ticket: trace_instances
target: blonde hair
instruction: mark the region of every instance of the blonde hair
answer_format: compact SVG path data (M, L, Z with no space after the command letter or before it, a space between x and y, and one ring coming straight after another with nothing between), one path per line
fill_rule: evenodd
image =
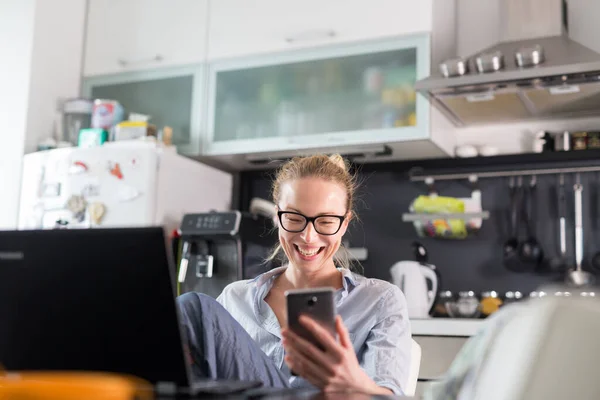
M273 181L272 188L272 199L275 204L279 204L282 185L290 181L306 178L318 178L339 184L345 189L347 195L346 206L347 212L352 212L352 218L356 215L354 209L355 194L357 185L355 176L351 173L349 164L341 155L337 154L329 155L321 154L303 157L295 157L285 163L277 172ZM338 266L347 269L352 269L353 263L349 252L342 243L334 256L334 263ZM271 261L278 258L285 262L287 258L282 250L282 245L278 243L266 261Z

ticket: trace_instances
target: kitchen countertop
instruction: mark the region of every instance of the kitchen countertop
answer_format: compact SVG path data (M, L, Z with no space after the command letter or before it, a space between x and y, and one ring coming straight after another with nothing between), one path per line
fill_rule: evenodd
M482 319L431 318L429 319L417 319L411 320L411 327L412 335L421 336L473 336L482 327L486 320Z

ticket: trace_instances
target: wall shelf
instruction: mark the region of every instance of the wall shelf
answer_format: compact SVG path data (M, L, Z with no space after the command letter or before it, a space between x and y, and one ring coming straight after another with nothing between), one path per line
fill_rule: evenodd
M480 212L460 213L404 213L402 216L402 222L414 222L416 221L425 222L433 220L444 219L446 220L455 219L469 220L474 219L489 219L490 215L489 211L484 211Z

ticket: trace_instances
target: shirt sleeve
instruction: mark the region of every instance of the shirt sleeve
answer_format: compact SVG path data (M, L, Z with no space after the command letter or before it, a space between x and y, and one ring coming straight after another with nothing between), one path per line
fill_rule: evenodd
M404 395L403 390L408 377L410 363L411 341L411 333L405 297L399 288L395 286L391 286L389 291L382 297L378 306L378 320L367 336L363 365L365 372L380 386L385 387L393 391L395 395Z

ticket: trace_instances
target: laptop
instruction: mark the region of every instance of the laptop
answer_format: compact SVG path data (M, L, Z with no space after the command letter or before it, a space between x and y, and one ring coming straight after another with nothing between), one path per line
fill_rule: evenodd
M162 227L147 228L17 231L0 231L0 364L10 371L40 370L99 371L134 375L150 382L161 392L190 394L207 393L232 393L259 386L259 382L206 381L192 382L191 369L184 355L185 332L180 326L175 296L175 271Z

